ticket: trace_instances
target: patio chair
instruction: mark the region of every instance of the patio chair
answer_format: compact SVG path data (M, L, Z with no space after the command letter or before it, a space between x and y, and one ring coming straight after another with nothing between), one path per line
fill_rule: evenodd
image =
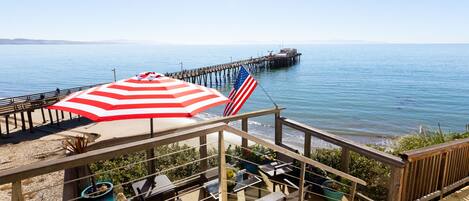
M270 201L289 200L293 200L299 197L299 187L294 183L286 179L282 182L284 182L290 186L292 188L296 190L290 193L287 187L284 186L281 190L279 186L275 187L274 187L274 182L271 181L268 176L261 172L259 172L261 175L264 182L266 183L268 191L270 192L269 194L258 199L255 201ZM310 188L310 185L306 185L304 188L305 190ZM300 196L306 196L306 191Z

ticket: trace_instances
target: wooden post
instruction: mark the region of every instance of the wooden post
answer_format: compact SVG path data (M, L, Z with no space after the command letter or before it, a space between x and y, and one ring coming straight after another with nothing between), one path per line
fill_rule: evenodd
M22 125L22 131L25 131L26 129L25 121L24 117L24 113L22 111L20 114Z
M246 117L247 118L242 118L242 122L241 120L242 126L241 124L242 128L242 131L247 132L248 132L248 118ZM247 148L248 146L248 140L246 138L242 138L242 147Z
M219 197L221 201L228 201L227 190L227 185L226 170L225 151L224 140L224 136L223 131L219 131L218 140L219 161L219 168L218 166L219 174Z
M9 115L6 115L5 117L6 131L7 135L9 135L9 122L8 121Z
M299 199L297 200L302 201L303 201L305 196L304 197L305 192L304 188L305 176L306 164L305 162L301 162L300 180L299 185Z
M17 118L16 113L13 114L14 116L15 129L16 129L18 125L17 124Z
M72 119L72 115L70 111L69 113L69 119L71 120Z
M350 150L348 148L342 147L341 154L341 170L346 173L349 173L350 157Z
M277 145L281 145L282 143L282 125L280 121L280 111L279 111L275 113L275 144Z
M51 110L49 109L48 109L50 124L52 125L54 123Z
M41 113L43 121L43 123L46 123L45 115L44 112L44 108L41 107Z
M24 199L22 193L22 189L21 180L13 182L12 187L12 191L11 200L14 201L23 201Z
M443 190L447 182L448 166L449 165L448 152L444 152L442 155L442 160L443 160L441 169L442 173L440 173L441 177L441 184L440 189L439 189L441 193L440 194L440 200L443 199L444 195Z
M200 147L199 149L200 159L205 158L208 156L207 149L207 136L205 135L199 137L199 143ZM200 161L200 171L203 172L207 170L208 168L208 160L206 159L204 159ZM203 179L207 178L205 176L205 175L206 174L204 174L199 176Z
M34 125L33 127L32 114L31 115L32 111L27 111L27 114L29 126L29 132L32 133L33 133L33 129Z
M58 110L54 110L56 111L56 123L58 127L59 125L59 114Z
M402 187L403 173L404 173L403 168L397 167L391 167L391 174L389 186L388 199L386 200L391 201L400 201L401 199L402 190L401 185Z
M305 134L304 149L304 156L310 158L311 154L311 134L308 132L303 133Z
M351 201L353 201L354 200L356 192L357 184L356 182L353 182L351 188L351 199L350 197Z
M64 118L64 111L61 111L61 116L63 120Z

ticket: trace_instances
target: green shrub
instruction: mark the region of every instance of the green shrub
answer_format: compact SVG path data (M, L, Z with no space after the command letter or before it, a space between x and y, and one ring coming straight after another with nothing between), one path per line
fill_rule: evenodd
M356 153L351 152L350 156L351 158L349 166L350 170L350 174L367 182L369 184L365 187L359 186L358 190L373 199L378 200L386 200L386 188L387 182L389 178L390 172L389 167L375 160L371 160ZM329 149L321 148L313 151L311 157L312 159L337 169L341 169L341 153L340 149ZM336 180L340 180L334 175L328 175L332 178ZM348 183L349 182L341 181L344 183Z
M397 155L406 151L412 150L436 144L444 143L452 140L461 139L469 137L469 132L461 133L452 132L448 133L444 133L439 131L430 131L423 134L417 134L407 135L402 137L397 141L393 154Z
M351 151L350 174L367 182L367 187L359 187L358 190L371 198L375 200L386 200L387 196L387 182L389 181L390 173L390 168L386 165L374 160L369 159ZM439 131L431 131L424 134L414 134L400 137L391 148L392 151L385 151L397 156L401 153L407 151L432 145L469 137L469 132L461 133L457 133L453 132L449 133L443 133ZM340 149L329 149L322 148L312 151L311 158L322 163L337 169L340 169L341 163L341 153ZM383 152L385 148L372 145L368 145ZM329 175L336 180L333 175Z
M115 158L94 163L89 165L93 173L97 173L113 169L117 169L106 173L97 175L97 180L104 181L112 181L115 185L127 182L146 176L147 172L146 162L141 162L146 159L145 153L144 151L123 155ZM181 152L156 159L156 172L169 169L181 165L188 164L170 171L162 173L166 175L173 181L178 180L186 177L191 176L200 171L198 162L187 164L188 163L199 159L199 151L196 149L189 149L188 144L180 145L176 143L155 148L155 156L160 156L179 151ZM134 194L130 184L123 185L126 196L130 196ZM209 168L217 166L217 157L209 158ZM218 153L213 149L208 151L208 156Z

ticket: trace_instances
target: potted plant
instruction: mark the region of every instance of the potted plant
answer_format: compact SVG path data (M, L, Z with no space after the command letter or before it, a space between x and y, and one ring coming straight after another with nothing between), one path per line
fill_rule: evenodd
M228 191L230 191L231 192L236 185L236 178L238 170L235 168L227 168L226 171L226 178L228 182L227 183Z
M92 200L106 201L110 201L114 200L113 195L113 184L110 182L96 182L95 177L91 175L90 179L91 181L91 185L85 188L80 194L83 199ZM85 134L81 136L71 137L64 141L64 148L72 154L80 154L86 152L89 141ZM89 165L85 165L85 172L91 173Z
M342 186L335 181L333 180L326 180L326 181L322 183L324 196L325 196L328 201L338 201L342 200L342 198L344 194L345 193L340 190L342 190Z
M272 150L256 144L256 145L251 146L246 149L242 149L241 159L247 160L242 162L245 169L250 172L256 174L257 174L258 170L258 168L257 164L262 165L269 163L275 160L275 152Z

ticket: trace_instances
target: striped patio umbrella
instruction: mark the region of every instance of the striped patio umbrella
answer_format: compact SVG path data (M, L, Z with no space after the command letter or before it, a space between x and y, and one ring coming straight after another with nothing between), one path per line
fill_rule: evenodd
M153 118L166 118L191 117L198 113L221 104L229 102L227 98L217 91L212 89L164 76L164 75L152 72L144 72L131 78L77 92L72 94L51 106L48 109L62 110L84 116L96 122L116 120L150 118L150 136L153 137ZM154 173L155 167L153 159L149 164L149 174ZM154 152L147 149L147 158L154 158Z
M227 103L230 100L214 89L208 88L168 77L152 72L145 72L128 79L121 80L116 82L99 86L86 90L77 92L72 94L58 102L47 108L71 112L83 116L91 120L96 122L128 119L151 118L164 118L191 117L200 112L221 104Z

